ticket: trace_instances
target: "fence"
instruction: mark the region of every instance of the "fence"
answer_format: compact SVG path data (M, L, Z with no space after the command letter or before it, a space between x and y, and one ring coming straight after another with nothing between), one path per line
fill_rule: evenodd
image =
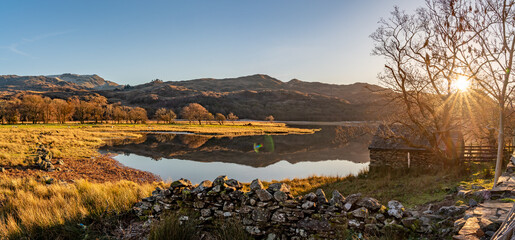
M463 161L469 161L482 162L495 161L497 157L497 146L485 145L470 145L463 147L461 157ZM505 146L504 151L504 159L506 159L515 151L515 146Z

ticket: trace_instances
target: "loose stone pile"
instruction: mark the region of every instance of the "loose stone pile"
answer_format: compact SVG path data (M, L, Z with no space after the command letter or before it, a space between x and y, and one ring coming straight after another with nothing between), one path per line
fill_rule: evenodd
M59 172L60 168L55 168L51 161L52 161L52 152L50 152L49 147L42 144L39 144L38 148L36 150L36 155L34 161L35 165L40 169L50 172L52 172L56 170ZM60 160L56 163L62 165L65 163L61 160Z
M243 185L236 180L221 176L212 181L206 180L195 186L187 179L182 179L172 182L168 189L157 188L150 197L145 198L133 207L136 215L143 217L158 218L160 214L166 210L191 209L199 213L201 222L209 224L212 220L228 218L236 219L244 225L247 232L257 238L278 239L335 238L342 229L350 228L356 232L363 232L369 234L380 234L393 231L404 233L411 232L428 233L433 230L434 221L445 221L444 217L430 213L423 215L406 211L404 207L400 202L393 200L388 202L387 206L382 205L378 200L370 197L364 197L359 193L344 197L336 190L332 192L332 197L328 200L323 190L319 189L314 193L309 193L304 196L295 198L291 195L289 186L283 183L274 183L265 188L259 179L254 180L250 185L250 191L246 192L242 191ZM461 213L466 210L457 208Z

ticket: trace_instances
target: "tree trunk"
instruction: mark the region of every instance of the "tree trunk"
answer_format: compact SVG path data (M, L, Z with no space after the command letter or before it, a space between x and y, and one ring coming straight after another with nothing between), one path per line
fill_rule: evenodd
M501 174L502 168L503 159L504 151L504 114L503 107L501 107L499 117L499 122L498 137L497 141L498 143L496 164L494 182L494 186L492 187L496 187L498 183L498 180Z

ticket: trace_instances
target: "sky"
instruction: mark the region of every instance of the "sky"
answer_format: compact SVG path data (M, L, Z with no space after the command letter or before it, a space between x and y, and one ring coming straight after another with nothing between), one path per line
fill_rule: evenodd
M118 0L58 1L54 0L40 1L1 0L0 5L0 75L12 74L21 75L49 75L65 73L96 74L106 79L122 84L136 85L158 79L169 81L203 78L225 78L259 74L266 74L283 81L294 79L340 84L359 82L378 83L377 74L383 69L384 61L381 57L370 55L374 44L369 37L378 26L380 18L387 18L395 5L410 12L424 4L424 0L271 0L249 1L235 0L163 1Z

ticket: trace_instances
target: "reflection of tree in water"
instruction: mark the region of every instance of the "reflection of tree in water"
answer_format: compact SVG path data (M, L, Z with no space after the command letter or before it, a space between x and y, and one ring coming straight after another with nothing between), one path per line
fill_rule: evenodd
M362 141L367 134L371 134L375 131L374 127L367 126L351 127L339 126L337 126L333 128L334 134L334 138L330 141L334 144L341 145L345 145L350 142L357 141Z
M194 135L181 135L180 138L181 142L185 145L186 145L190 148L198 148L205 144L211 137Z
M158 142L169 142L173 140L176 136L176 134L156 134L155 136L155 140Z

